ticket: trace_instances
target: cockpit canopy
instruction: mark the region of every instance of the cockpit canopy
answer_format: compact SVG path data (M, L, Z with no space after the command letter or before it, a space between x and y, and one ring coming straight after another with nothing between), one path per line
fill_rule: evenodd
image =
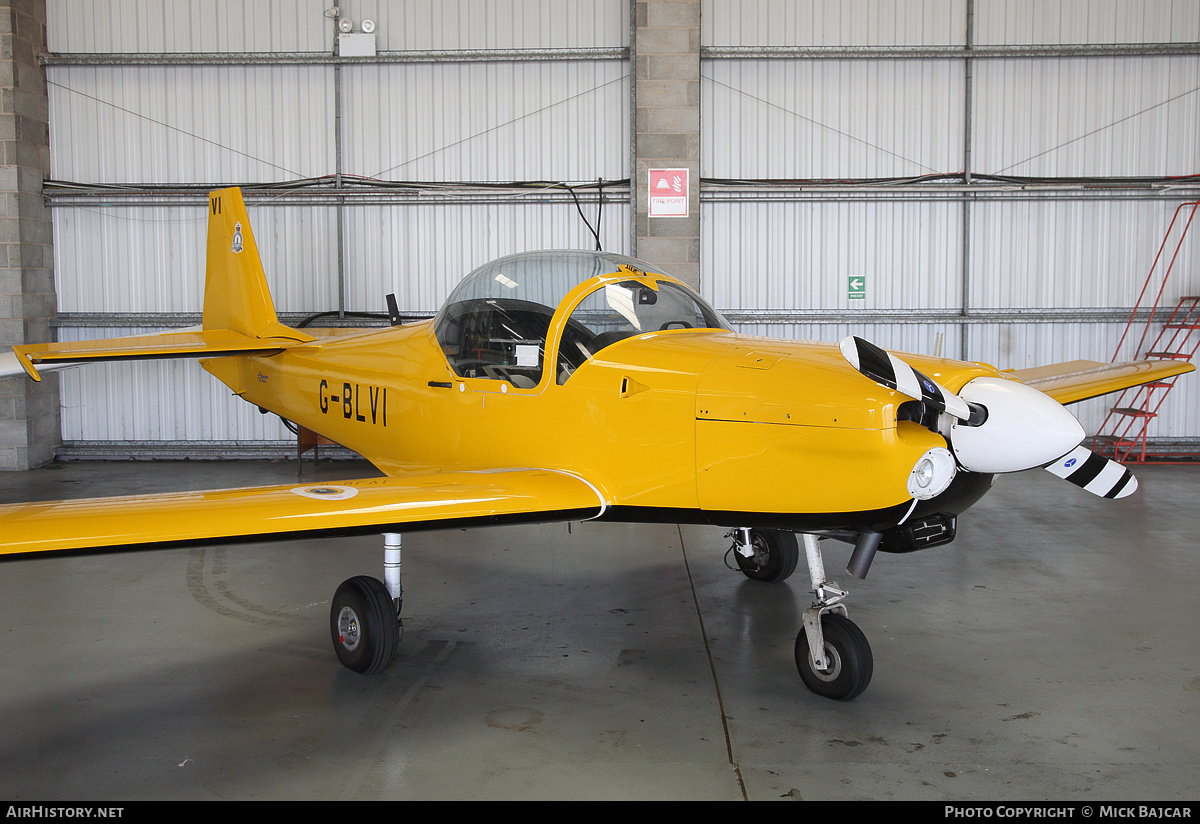
M580 251L547 251L513 255L490 262L472 272L456 287L434 321L435 335L452 369L459 377L504 380L519 388L532 388L541 381L547 357L554 357L554 376L561 385L575 369L606 347L632 335L676 329L731 329L727 321L691 290L643 262L618 254ZM569 296L575 303L557 341L550 339L551 322L556 310ZM580 299L575 287L597 278L590 292Z

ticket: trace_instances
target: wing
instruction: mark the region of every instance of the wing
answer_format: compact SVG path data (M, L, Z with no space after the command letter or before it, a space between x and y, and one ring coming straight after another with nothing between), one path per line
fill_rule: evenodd
M587 481L563 471L517 469L493 471L445 473L397 478L373 478L325 483L0 505L0 557L43 552L101 549L130 549L231 541L253 541L406 531L508 523L584 520L602 515L606 505L602 494Z
M1062 404L1068 404L1194 371L1195 367L1187 362L1175 360L1159 360L1109 364L1084 360L1078 360L1055 365L1010 371L1006 373L1015 376L1024 383L1048 395Z

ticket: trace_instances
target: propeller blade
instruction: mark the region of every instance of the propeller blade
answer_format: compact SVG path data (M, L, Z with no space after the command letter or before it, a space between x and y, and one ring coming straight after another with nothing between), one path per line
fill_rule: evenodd
M1129 469L1116 462L1096 454L1083 446L1078 446L1069 453L1046 467L1047 471L1076 485L1098 496L1113 499L1126 497L1136 491L1139 483Z
M886 351L857 336L848 336L839 343L841 351L846 360L860 373L879 384L913 399L922 401L932 407L964 421L970 419L972 411L966 402L956 395Z

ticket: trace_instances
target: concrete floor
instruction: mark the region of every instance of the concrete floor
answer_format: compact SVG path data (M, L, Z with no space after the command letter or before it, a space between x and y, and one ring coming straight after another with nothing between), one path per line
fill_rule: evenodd
M793 666L793 641L809 598L803 566L786 584L763 585L726 570L721 529L578 524L405 535L405 634L396 664L382 676L360 677L338 666L327 633L328 600L340 580L358 573L380 574L381 540L365 538L12 561L0 565L0 798L19 800L258 799L679 799L1189 800L1200 796L1200 552L1200 466L1138 469L1143 491L1121 503L1098 500L1040 471L999 478L991 494L960 520L960 538L949 546L906 556L879 556L866 581L835 576L851 589L850 612L873 644L875 680L853 703L833 703L806 692ZM294 463L62 464L34 472L0 476L0 498L16 500L287 482L296 477ZM369 468L339 462L306 471L307 479L362 476ZM841 573L851 548L827 543L826 566Z

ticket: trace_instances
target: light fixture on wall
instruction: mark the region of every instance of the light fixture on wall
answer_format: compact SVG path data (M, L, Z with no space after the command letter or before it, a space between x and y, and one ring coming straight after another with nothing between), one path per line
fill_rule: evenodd
M375 21L368 19L362 21L360 31L355 32L353 20L347 17L340 17L338 21L338 54L343 57L374 57L376 53Z

